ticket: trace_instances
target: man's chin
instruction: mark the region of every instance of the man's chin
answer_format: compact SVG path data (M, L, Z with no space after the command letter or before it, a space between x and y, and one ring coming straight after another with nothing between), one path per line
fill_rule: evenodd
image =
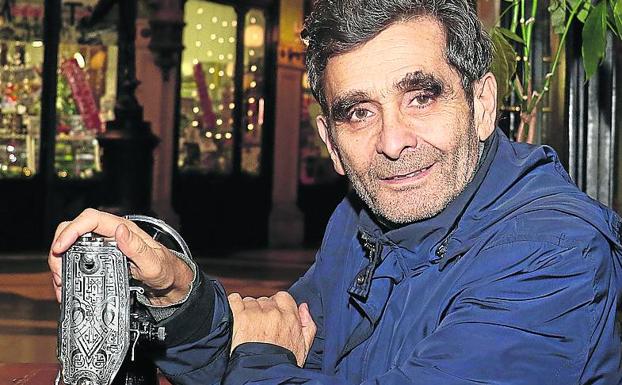
M388 227L400 227L408 224L425 220L433 217L439 214L448 205L423 206L415 203L405 204L405 201L395 201L393 202L388 202L380 205L376 204L372 206L368 205L372 213L380 223Z

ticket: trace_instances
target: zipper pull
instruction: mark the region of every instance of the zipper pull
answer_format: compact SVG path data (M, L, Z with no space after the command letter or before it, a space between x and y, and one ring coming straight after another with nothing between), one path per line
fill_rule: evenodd
M364 299L368 297L371 285L373 273L378 265L380 264L382 251L382 244L376 239L361 231L362 248L366 251L366 255L370 262L357 274L348 291L351 294Z

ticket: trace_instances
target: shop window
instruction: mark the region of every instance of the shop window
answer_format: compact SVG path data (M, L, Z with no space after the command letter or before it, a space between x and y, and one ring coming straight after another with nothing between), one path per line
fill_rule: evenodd
M106 122L114 119L114 106L116 98L117 64L117 45L115 28L112 22L105 22L94 30L82 30L77 28L79 20L89 15L89 8L75 2L63 2L63 27L61 31L59 51L57 94L56 106L57 124L55 155L55 170L59 178L89 179L101 172L100 147L96 137L105 130Z
M55 159L56 174L61 178L91 178L101 171L99 146L96 138L104 129L106 121L114 119L113 110L116 91L116 46L115 33L105 27L102 33L87 33L76 28L77 21L88 15L89 9L75 2L64 2L63 7L63 26L59 51L57 95L57 125ZM7 2L0 11L0 67L0 178L28 178L38 173L40 145L40 127L42 72L44 41L42 34L43 24L44 2L31 0Z
M43 61L42 22L44 9L43 2L35 3L23 1L17 1L10 6L5 4L0 11L0 152L0 178L25 178L33 176L37 171L39 147L40 119L40 97L42 81L40 73Z
M185 48L182 54L179 129L179 155L177 161L180 172L219 175L233 175L238 174L259 175L261 171L261 157L265 104L264 86L265 62L265 16L263 10L250 8L242 11L232 6L205 1L191 0L185 2L185 26L183 38Z
M310 87L306 73L304 74L302 84L302 102L301 115L300 138L300 160L299 181L302 186L313 185L320 185L337 181L340 177L334 170L333 165L328 152L317 131L316 117L321 114L321 108L313 96Z

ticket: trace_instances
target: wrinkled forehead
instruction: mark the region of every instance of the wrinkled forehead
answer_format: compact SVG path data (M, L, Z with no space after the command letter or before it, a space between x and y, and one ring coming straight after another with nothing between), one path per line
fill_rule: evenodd
M347 92L360 91L382 93L387 93L408 74L418 72L431 75L450 85L454 82L459 82L460 78L455 70L448 64L445 53L446 42L444 30L436 20L428 17L420 17L393 24L368 42L346 53L331 57L328 61L324 73L324 86L328 101L337 94Z

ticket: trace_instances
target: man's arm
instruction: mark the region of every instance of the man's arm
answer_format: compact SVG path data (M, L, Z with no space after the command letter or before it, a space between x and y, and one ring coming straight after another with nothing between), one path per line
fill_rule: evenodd
M518 251L531 262L509 272L501 269L489 276L480 276L478 281L464 282L457 288L456 295L436 329L412 347L406 359L397 362L396 366L365 380L362 384L391 385L465 385L469 384L540 385L557 385L573 383L618 383L622 377L620 346L614 342L615 300L618 289L613 286L610 252L607 242L602 237L594 242L564 246L542 242L515 242L498 245L478 254L479 263L508 264ZM223 384L234 385L249 383L260 385L288 384L355 385L346 378L299 368L294 359L283 351L258 344L244 344L237 348L230 359ZM373 372L370 368L360 368L364 371Z

